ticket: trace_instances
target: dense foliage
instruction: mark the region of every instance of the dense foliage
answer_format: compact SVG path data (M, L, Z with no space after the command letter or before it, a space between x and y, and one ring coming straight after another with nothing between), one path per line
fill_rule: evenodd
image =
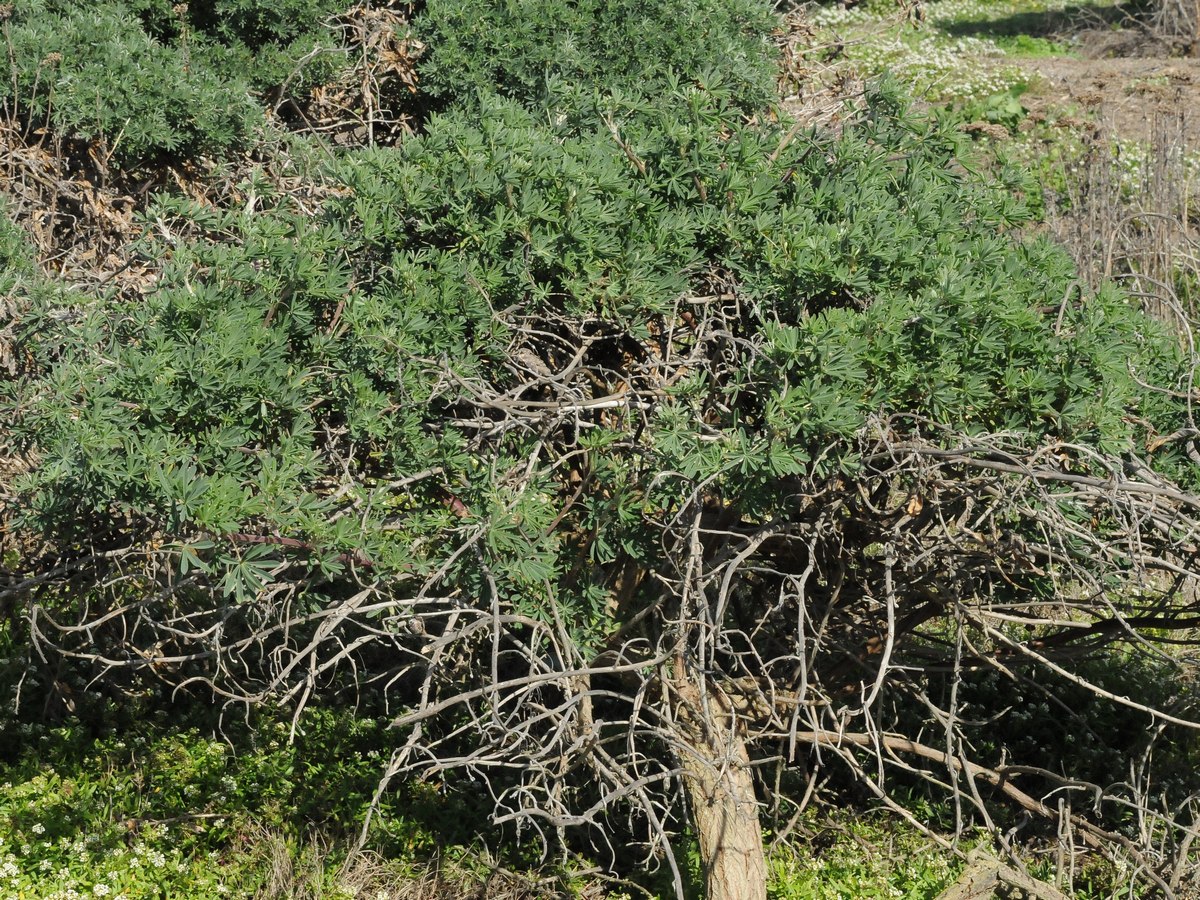
M791 477L854 469L854 437L874 414L911 414L953 427L1082 440L1113 452L1133 446L1138 420L1174 430L1173 410L1130 375L1171 377L1173 351L1119 296L1107 292L1085 304L1069 302L1071 270L1061 251L1006 236L1023 219L1020 203L955 171L954 138L901 115L884 94L842 138L741 125L723 93L688 86L652 105L614 106L621 143L601 124L554 127L506 100L490 100L481 122L450 116L433 119L427 134L400 147L346 157L333 174L349 191L331 202L317 226L276 196L265 210L211 212L163 198L148 214L197 235L172 247L151 237L140 252L169 260L154 290L127 298L48 297L23 323L46 374L23 387L13 433L38 450L40 464L26 482L29 517L54 533L101 534L128 527L182 538L180 563L196 565L198 545L230 591L249 599L280 563L278 547L227 545L231 534L280 534L317 549L291 562L335 574L355 552L387 571L438 565L413 547L454 524L441 489L401 492L359 517L331 515L340 503L367 503L387 480L404 479L435 466L466 507L494 520L498 572L510 573L518 597L573 569L558 535L514 527L517 520L551 522L562 508L549 484L509 511L496 473L518 468L544 437L519 431L481 440L476 423L454 423L483 383L521 403L536 397L508 368L519 323L554 317L574 322L596 338L583 357L613 392L636 376L620 356L654 354L655 332L721 283L737 285L741 350L732 349L719 384L699 376L681 380L656 403L636 457L614 448L597 460L593 483L613 500L597 506L585 527L599 529L594 555L637 539L644 503L668 511L704 479L753 515L768 514ZM600 450L638 427L640 415L632 409L621 422L599 417L585 440ZM554 370L561 349L531 347ZM349 485L335 480L348 461L358 475Z
M556 106L563 95L595 89L654 97L674 78L730 89L740 104L760 108L773 98L776 73L768 35L776 20L763 0L666 0L650 4L639 0L503 0L479 4L470 0L430 0L416 24L432 50L422 69L425 93L442 101L473 102L475 95L496 93L535 105Z
M256 95L283 82L298 93L331 70L328 63L298 72L298 63L317 46L330 53L338 44L322 24L322 18L341 8L339 4L302 0L298 3L212 3L126 2L85 3L74 0L20 0L8 7L4 31L13 74L0 85L6 118L20 124L27 134L47 126L57 140L80 140L123 166L157 159L185 159L244 146L263 117Z
M1193 602L1146 567L1186 578L1197 469L1187 455L1191 359L1116 289L1084 295L1062 250L1026 235L1029 184L1009 170L981 177L960 131L911 113L898 86L883 80L834 128L809 127L768 104L774 61L765 4L685 0L657 3L429 1L414 26L432 47L420 73L430 114L420 133L395 145L326 152L302 195L263 164L224 189L219 203L166 192L147 202L131 258L147 262L147 278L74 289L40 276L14 228L0 233L13 361L0 388L11 543L3 596L22 605L28 659L57 652L110 688L133 690L142 676L189 685L227 701L308 704L316 696L386 705L403 729L386 775L464 768L493 794L498 821L581 825L610 843L613 808L637 809L623 827L672 864L684 814L672 784L720 733L776 760L801 760L795 745L945 727L948 748L973 726L954 722L958 688L969 669L1062 668L1039 648L1084 639L1097 653L1144 621L1165 634L1186 625ZM293 6L20 6L10 27L22 107L129 160L222 149L247 139L257 108L248 97L286 77L281 66L321 40L313 20L335 9L305 0ZM82 80L127 66L126 90L92 103ZM1193 700L1177 684L1162 697L1177 725ZM980 742L985 764L1002 767L1010 746ZM596 783L562 776L581 754ZM949 694L946 718L924 692ZM58 59L34 59L54 34ZM1072 622L1042 609L1070 602ZM313 134L291 146L312 154Z

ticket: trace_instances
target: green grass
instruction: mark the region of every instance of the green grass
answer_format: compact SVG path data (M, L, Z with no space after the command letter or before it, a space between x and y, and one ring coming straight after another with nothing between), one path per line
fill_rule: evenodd
M962 863L951 853L938 848L916 830L890 817L866 815L832 815L810 816L804 825L805 839L788 841L773 852L769 861L771 878L769 897L773 900L839 900L843 898L925 900L938 896L961 871Z
M102 736L78 723L50 727L26 723L8 729L22 749L0 760L0 897L33 900L71 900L75 898L212 900L269 895L347 900L374 884L382 889L426 874L435 855L462 880L481 882L489 875L477 829L484 825L470 800L427 786L400 786L383 805L368 846L378 852L370 857L353 856L353 839L386 759L387 738L381 722L328 711L305 713L297 739L288 742L289 723L260 718L254 734L242 724L229 727L229 740L196 724L203 717L191 714L192 724L181 728L164 711ZM536 858L505 858L506 866L538 868Z
M98 735L80 723L47 726L24 723L8 731L21 748L0 761L0 896L33 900L186 900L222 900L266 896L336 900L384 895L429 873L430 859L440 857L442 877L476 888L497 871L493 860L532 879L556 875L562 892L581 891L586 882L541 865L535 854L517 849L502 859L486 849L481 834L486 825L471 798L431 786L400 785L384 806L368 844L376 854L356 857L351 851L356 823L372 797L388 737L380 722L323 710L304 715L296 741L288 743L289 724L260 717L254 735L243 724L231 726L228 740L200 726L197 714L182 727L162 711L113 733ZM810 814L794 836L775 849L770 858L771 900L822 900L826 898L931 898L955 876L961 864L908 827L884 817Z
M998 35L992 38L995 44L1009 56L1033 59L1066 56L1071 56L1075 53L1069 45L1043 37L1026 34Z

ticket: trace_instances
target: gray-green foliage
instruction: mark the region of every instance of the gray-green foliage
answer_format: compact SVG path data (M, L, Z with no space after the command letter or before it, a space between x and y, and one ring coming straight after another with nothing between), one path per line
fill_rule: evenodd
M566 485L549 481L513 500L502 477L534 452L553 455L555 446L522 429L480 441L477 426L455 424L485 384L499 393L510 388L514 322L555 319L628 348L652 348L652 331L697 305L718 275L741 296L738 344L718 373L682 380L662 400L644 431L634 421L597 420L584 439L595 451L589 494L571 513L599 535L589 548L598 564L645 548L644 521L674 507L700 480L711 479L751 516L771 515L795 479L855 468L854 437L875 413L927 417L958 432L1006 430L1032 444L1053 436L1118 453L1132 446L1146 420L1173 429L1178 414L1166 397L1142 390L1131 376L1167 381L1178 360L1148 322L1112 291L1079 303L1063 253L1013 235L1024 209L1008 190L989 188L958 164L956 138L906 114L885 91L839 136L744 124L731 93L681 84L659 102L609 102L620 143L603 122L556 125L508 100L487 100L483 116L435 116L426 134L399 147L348 155L330 175L346 189L313 221L280 196L264 213L215 212L164 199L149 215L196 229L200 237L174 247L152 240L143 252L169 257L162 279L144 296L44 303L26 323L29 344L45 367L38 380L12 388L17 433L42 459L24 484L30 523L58 534L127 522L181 541L180 563L207 565L231 593L250 597L283 557L331 576L345 567L347 553L362 553L384 571L436 568L456 521L443 489L416 487L354 516L331 515L347 499L365 501L379 485L438 465L458 501L490 527L489 551L507 594L532 607L556 583L563 599L578 593L580 625L600 628L591 589L566 576L576 547L548 525L564 507ZM229 542L236 533L272 533L304 540L306 551ZM598 383L613 382L613 362L600 350L583 358ZM354 482L330 496L348 458Z
M813 683L830 698L853 691L864 633L886 628L878 600L902 577L901 613L946 619L957 598L994 588L993 599L1059 596L1054 562L996 573L990 553L930 526L941 515L965 521L980 482L954 483L975 457L938 467L935 512L906 532L871 505L894 507L915 470L859 458L861 449L978 441L1005 461L1053 447L1069 478L1106 477L1148 438L1181 429L1187 381L1177 348L1115 290L1082 296L1064 252L1020 233L1031 217L1014 173L992 182L972 171L961 133L910 114L894 85L877 86L836 132L795 126L782 113L758 111L744 59L714 76L691 63L669 16L633 30L632 3L612 22L601 5L576 4L485 6L478 17L517 16L513 46L443 43L426 74L449 89L444 109L402 145L331 155L317 187L298 195L265 174L230 191L226 208L160 195L146 211L137 256L160 264L138 290L22 292L14 333L24 369L0 387L5 442L28 469L13 483L6 520L44 554L19 564L64 573L74 590L33 588L34 599L60 623L99 614L104 620L61 638L116 678L161 653L159 675L247 698L305 700L311 691L388 691L399 709L429 704L408 747L504 772L491 786L506 804L504 778L522 779L520 806L545 796L536 778L592 746L574 726L576 668L632 659L620 677L593 675L597 722L631 722L673 688L648 660L672 644L672 679L775 678L790 691L798 652L823 656ZM1025 492L987 512L1014 547L1038 543L1037 504L1081 528L1039 553L1095 560L1085 539L1111 528L1110 507L1075 502L1053 478L1035 487L1017 477L982 487ZM632 768L664 756L673 711L659 707L637 726L597 725L599 742ZM607 34L637 38L631 58L614 38L593 55L546 54L548 9L569 34L591 15ZM919 687L923 645L946 639L937 622L893 659ZM1162 472L1193 486L1196 468L1169 442L1153 456ZM720 598L694 616L680 598L724 569ZM831 644L793 630L823 607L836 619ZM764 49L766 36L725 20L721 40ZM895 538L918 560L902 573L880 550ZM590 808L592 785L565 786L563 807ZM1104 557L1106 585L1128 560ZM458 8L430 3L427 26ZM784 583L804 570L817 575L800 590ZM781 543L751 544L770 529ZM470 31L462 15L445 29Z
M107 0L98 4L72 0L17 0L4 31L15 72L0 84L0 97L23 128L49 125L54 135L98 143L124 167L157 157L188 158L244 146L262 116L258 98L282 86L302 103L308 89L332 77L342 61L328 19L347 5L335 0L291 0L270 4L255 0L204 0L180 5L164 0ZM775 19L761 0L672 0L666 3L599 3L592 0L469 3L435 0L419 12L418 29L432 47L421 74L423 97L413 99L418 106L456 101L474 104L478 95L496 92L532 103L553 101L562 107L568 95L588 94L595 86L653 96L675 78L731 86L740 105L762 107L773 97L774 57L768 34Z
M14 65L14 76L0 86L9 107L36 124L49 120L60 133L90 141L102 140L124 160L160 150L186 154L226 146L244 137L255 112L243 79L223 79L206 67L191 65L185 56L147 36L134 16L120 4L46 3L34 0L18 4L7 27Z
M776 20L769 3L759 0L449 0L429 0L415 25L431 49L422 69L423 90L435 98L473 103L476 94L497 92L527 103L553 105L557 94L594 88L653 96L663 90L670 77L731 87L738 103L762 107L774 97L775 58L768 35Z
M15 224L9 214L8 204L4 201L0 206L0 276L4 294L11 292L13 279L31 274L35 267L34 253L23 230Z
M27 132L48 125L54 135L98 144L123 167L161 156L185 158L221 152L245 143L263 115L254 95L292 77L291 88L304 87L304 73L295 73L297 61L316 45L333 46L333 38L322 21L337 5L313 0L275 4L222 2L181 5L143 0L85 3L74 0L17 0L3 29L13 67L12 77L0 80L0 95L8 115Z

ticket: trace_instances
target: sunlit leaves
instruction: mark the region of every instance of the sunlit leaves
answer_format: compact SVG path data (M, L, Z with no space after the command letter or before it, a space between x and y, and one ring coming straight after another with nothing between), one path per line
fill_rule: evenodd
M431 50L422 68L423 88L438 97L470 104L479 93L499 92L528 104L571 109L571 100L596 88L656 96L678 78L726 89L749 107L770 102L775 77L773 49L767 37L775 21L769 4L758 0L661 0L652 4L631 0L533 0L516 4L502 0L433 0L418 19L416 27Z
M61 301L46 301L31 317L44 370L23 401L20 429L40 449L41 467L27 478L28 513L50 529L93 529L114 512L181 542L180 568L204 572L235 598L253 598L275 577L336 579L365 558L376 573L439 573L474 602L495 593L537 618L553 596L574 629L597 619L596 583L603 568L581 574L577 559L601 568L655 557L657 529L703 489L755 518L773 516L799 480L855 470L862 429L878 417L926 419L958 431L989 430L1093 442L1107 451L1130 446L1132 407L1172 419L1168 401L1137 386L1128 365L1171 367L1153 335L1119 296L1080 301L1063 254L1005 232L1021 212L954 164L957 138L908 116L885 89L839 135L792 131L786 123L748 125L719 78L704 86L671 78L670 95L655 101L634 93L580 94L573 115L561 121L498 97L431 119L425 132L396 148L347 153L326 174L339 186L317 218L260 184L255 212L214 212L180 200L160 199L152 213L193 238L166 243L149 228L143 252L168 257L160 281L135 304L108 298L61 318ZM679 315L706 315L714 276L722 279L726 337L706 348L705 363L678 371L645 408L613 409L574 428L501 427L507 403L526 390L511 357L531 321L555 321L541 337L562 343L603 341L654 364L670 331L679 354L701 339ZM608 391L620 362L585 354L589 390Z

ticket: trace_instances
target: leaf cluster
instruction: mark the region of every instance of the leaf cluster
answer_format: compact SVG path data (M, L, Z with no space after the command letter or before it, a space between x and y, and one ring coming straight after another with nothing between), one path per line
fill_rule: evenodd
M417 724L419 753L503 769L492 789L542 777L589 741L567 718L583 708L573 672L618 654L707 653L703 679L775 678L790 691L798 652L821 649L833 698L873 661L860 652L864 633L900 627L880 618L896 577L913 579L897 604L913 630L988 585L998 602L1039 585L1061 597L1058 566L1099 559L1110 584L1139 536L1116 505L1076 502L1072 484L1102 485L1147 439L1179 431L1188 421L1189 373L1176 345L1116 290L1084 293L1064 252L1027 234L1029 185L1017 171L982 177L953 127L914 115L894 83L875 84L835 131L807 127L758 104L768 38L760 6L677 0L659 5L544 2L462 5L443 0L426 4L427 83L446 104L403 144L330 154L318 203L252 176L224 207L159 196L145 214L137 256L156 261L155 278L136 289L29 291L14 333L31 372L0 386L7 443L31 465L15 480L11 514L55 556L32 563L95 579L79 593L39 594L66 622L113 607L67 635L83 658L142 668L147 645L177 668L165 675L250 701L380 685L431 712ZM1051 486L952 464L871 460L907 443L962 445L978 438L1007 461L1055 449ZM1026 571L1007 573L983 534L962 541L977 491L1012 547L1046 547ZM633 724L655 677L630 667L636 700L620 679L596 673L594 701ZM708 23L729 67L696 68L678 29ZM661 731L636 748L633 725L600 737L640 762L662 756ZM230 18L246 46L275 47L291 39L271 23ZM1168 442L1152 461L1179 484L1195 485L1196 469ZM908 477L938 480L942 499L902 498ZM793 630L825 607L831 644ZM901 576L883 549L904 540L915 561ZM1087 543L1109 528L1118 550Z
M762 107L773 99L776 61L769 35L777 21L770 5L762 0L668 0L654 3L625 0L430 0L414 24L431 51L421 68L424 92L444 103L460 101L473 105L476 95L496 93L533 105L558 106L561 92L620 91L654 97L673 78L707 84L730 84L738 103L748 108Z
M1170 377L1174 354L1123 298L1109 291L1083 302L1072 290L1071 265L1058 249L1012 236L1026 214L1011 192L985 186L958 163L956 136L898 111L885 90L841 136L744 123L733 91L677 84L660 102L614 98L593 118L555 125L511 100L484 99L482 116L434 116L426 134L399 147L348 155L331 174L344 188L315 223L279 196L250 216L161 200L150 216L191 229L197 238L173 247L153 239L141 252L169 260L156 287L142 296L45 301L25 325L45 375L18 389L18 434L43 460L25 484L30 519L52 529L101 528L115 513L183 541L179 562L194 569L206 559L231 594L253 597L287 556L278 543L236 544L237 535L281 534L319 551L301 554L304 571L340 572L351 550L399 571L439 565L428 539L453 525L447 492L488 523L488 547L506 594L532 605L571 569L576 546L548 527L566 502L563 481L513 493L505 476L546 446L543 438L511 428L480 437L480 398L524 396L513 356L522 347L553 371L582 346L579 383L595 397L638 383L624 357L660 354L656 336L683 312L703 316L716 278L736 286L735 341L714 366L681 379L660 396L646 428L632 415L594 419L592 489L574 514L597 533L589 551L600 562L650 541L647 520L683 501L695 483L712 481L766 516L790 480L855 467L854 438L876 414L933 420L957 431L996 430L1085 442L1114 453L1130 446L1145 415L1171 423L1169 401L1141 389L1129 373L1132 360L1144 377ZM364 516L338 515L330 494L366 503L384 484L437 467L437 481L372 502ZM598 601L587 584L573 584L579 616L592 621ZM541 321L560 329L558 339L526 341L523 325ZM605 443L637 430L640 445L634 455ZM211 536L234 541L213 559Z
M123 167L165 156L175 159L217 154L245 144L263 117L256 95L287 80L295 90L327 73L333 61L296 73L297 61L316 47L335 48L333 37L322 22L339 4L314 0L276 4L221 2L173 5L165 0L142 0L84 3L73 0L18 0L3 28L13 75L0 84L0 96L9 117L30 131L47 127L56 135L98 146L100 154Z

